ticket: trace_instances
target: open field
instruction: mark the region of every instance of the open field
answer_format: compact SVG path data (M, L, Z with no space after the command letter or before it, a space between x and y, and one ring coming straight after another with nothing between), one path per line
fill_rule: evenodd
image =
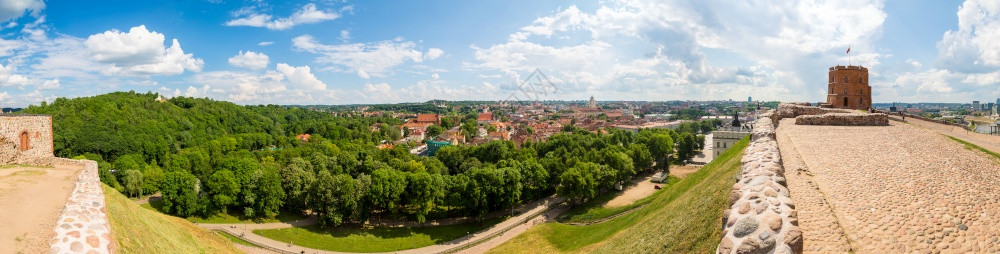
M490 253L545 253L568 252L619 253L710 253L714 251L721 236L721 221L722 211L726 209L729 191L735 182L735 177L739 170L743 149L748 144L748 139L744 139L698 171L689 175L661 192L646 206L628 214L600 223L583 226L575 226L559 223L549 223L538 225L508 242L491 250Z
M80 168L67 166L41 168L24 166L13 166L0 169L0 216L0 224L3 228L0 232L0 249L15 253L43 253L49 251L49 242L55 235L53 230L64 206L72 190Z
M953 253L995 253L1000 251L1000 219L1000 189L995 188L1000 179L1000 166L994 157L964 143L956 142L941 134L966 134L943 125L936 126L926 122L908 118L913 124L894 122L889 126L855 127L833 126L801 126L783 120L778 129L779 143L783 154L795 152L783 157L792 198L796 201L806 252L821 251L871 253L935 252ZM955 137L976 144L963 138L976 136L971 134Z
M107 211L114 239L119 245L119 252L124 253L241 253L233 247L233 243L225 238L207 230L201 228L183 219L166 215L140 207L134 202L108 186L103 185L107 206Z
M387 252L417 248L447 242L487 228L505 219L501 217L472 223L445 226L401 228L362 228L347 226L336 227L331 229L323 229L318 226L312 226L276 229L254 230L253 233L282 242L310 248L334 251L349 252Z

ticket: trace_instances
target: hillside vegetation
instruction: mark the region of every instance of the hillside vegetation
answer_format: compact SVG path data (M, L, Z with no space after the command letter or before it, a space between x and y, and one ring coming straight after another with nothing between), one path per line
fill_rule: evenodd
M575 226L559 223L550 223L539 225L498 247L493 249L489 253L553 253L557 252L620 253L710 253L714 251L721 237L721 218L723 210L727 208L727 198L740 167L740 159L749 140L745 138L697 172L691 174L666 189L647 205L633 212L605 222L584 226Z
M664 168L701 148L697 132L710 131L713 123L690 123L678 127L678 131L666 129L645 129L637 132L609 129L598 134L569 125L543 142L527 142L519 146L509 141L492 141L475 146L449 146L442 148L432 158L409 153L414 144L399 143L392 147L376 147L383 141L400 140L402 119L387 117L361 117L355 112L322 112L303 108L272 105L241 106L229 102L195 98L177 97L164 100L154 93L116 92L97 96L70 99L60 98L49 104L30 107L21 112L53 115L55 153L62 157L82 156L97 161L102 182L131 197L162 192L161 212L182 217L218 218L221 213L238 220L275 218L280 214L297 215L309 211L318 215L321 228L376 219L424 220L461 216L481 216L556 193L578 202L584 202L624 181L657 167ZM461 127L469 136L480 127L472 113L465 116L451 114L466 123Z
M113 236L118 245L118 253L241 253L235 249L230 241L195 225L183 219L164 215L148 209L142 208L131 200L104 185L107 206L106 208L111 226Z

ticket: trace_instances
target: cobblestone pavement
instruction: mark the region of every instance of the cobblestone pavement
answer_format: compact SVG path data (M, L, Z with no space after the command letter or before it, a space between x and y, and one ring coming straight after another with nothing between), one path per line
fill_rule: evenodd
M783 127L794 125L794 119L784 119L779 126L777 133L777 139L780 149L781 156L785 170L785 175L792 198L795 202L798 215L800 228L803 232L803 251L808 252L825 252L842 253L847 252L850 248L843 230L833 212L832 207L828 204L824 193L820 192L813 178L812 173L807 167Z
M935 123L914 118L906 118L906 122L916 126L931 130L936 132L954 137L980 146L995 152L1000 153L1000 136L984 134L966 130L960 127ZM891 118L900 119L897 115Z
M802 126L783 121L778 129L780 146L783 155L787 152L798 152L797 159L786 159L786 176L795 175L788 178L791 195L796 202L805 241L805 252L842 252L843 237L855 253L897 253L908 252L949 253L1000 253L1000 193L1000 164L982 153L968 150L962 145L927 129L893 121L890 126L859 127L839 126ZM833 216L823 215L824 208L833 211ZM843 231L842 236L831 222L836 223ZM790 171L804 169L801 173Z

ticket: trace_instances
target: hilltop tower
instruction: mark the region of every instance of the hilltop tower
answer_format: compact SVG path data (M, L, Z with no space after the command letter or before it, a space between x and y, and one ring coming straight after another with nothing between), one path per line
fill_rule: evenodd
M871 105L871 88L868 84L868 69L861 66L837 66L829 68L829 76L828 93L826 103L829 107L852 109L868 109Z
M596 103L596 102L593 96L591 96L589 101L588 106L590 108L597 108Z

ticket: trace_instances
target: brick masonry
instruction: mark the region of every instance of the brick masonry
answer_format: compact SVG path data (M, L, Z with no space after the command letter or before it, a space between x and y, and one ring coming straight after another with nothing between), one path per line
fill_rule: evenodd
M51 116L33 115L2 115L0 118L0 164L23 164L30 165L47 166L51 165L53 154L53 144L52 121Z
M50 246L50 253L114 253L116 245L111 234L111 230L107 215L105 198L98 174L97 162L89 160L74 160L62 158L53 158L51 163L61 165L74 165L83 167L73 190L54 228L55 234Z

